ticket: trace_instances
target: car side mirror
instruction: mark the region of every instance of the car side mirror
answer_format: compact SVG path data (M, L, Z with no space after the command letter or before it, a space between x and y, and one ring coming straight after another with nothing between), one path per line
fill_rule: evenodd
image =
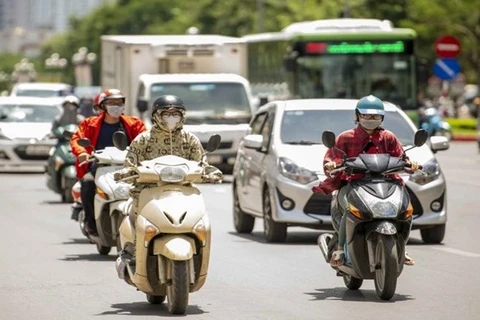
M77 143L81 146L85 148L90 146L91 144L90 139L86 138L82 138L80 139L79 139Z
M324 131L322 135L322 143L329 149L334 147L335 145L335 138L336 140L335 134L331 131Z
M69 130L64 130L62 133L62 137L68 140L70 140L72 137L74 133L75 132L67 131Z
M213 134L209 139L207 143L206 150L208 152L212 152L218 149L220 145L221 141L221 136L217 134Z
M141 113L143 113L147 111L148 109L148 102L144 100L139 100L141 99L137 100L137 110Z
M257 150L261 148L263 144L263 137L262 135L254 134L249 134L251 135L246 135L243 139L245 147L248 148L253 149L257 149Z
M432 151L432 152L436 153L438 151L448 150L450 146L448 138L443 136L433 136L431 137L430 138L430 147Z
M424 145L428 138L428 134L426 130L422 129L420 129L415 133L414 140L414 145L417 147Z
M126 150L128 146L128 141L127 137L124 132L120 131L116 131L113 135L113 143L116 148L122 151Z

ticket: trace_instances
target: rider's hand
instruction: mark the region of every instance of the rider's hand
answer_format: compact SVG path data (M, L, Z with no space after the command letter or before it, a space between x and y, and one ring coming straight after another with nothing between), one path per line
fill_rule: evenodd
M414 161L409 161L410 169L410 170L414 172L418 170L420 166L420 164L418 162Z
M336 162L332 161L327 162L324 166L324 170L328 173L335 169L337 165Z
M90 156L88 153L82 153L78 156L78 160L80 164L81 163L84 162L88 160Z

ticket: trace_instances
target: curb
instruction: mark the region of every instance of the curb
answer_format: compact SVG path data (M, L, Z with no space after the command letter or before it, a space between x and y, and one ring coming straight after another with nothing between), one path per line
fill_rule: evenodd
M454 135L452 138L452 141L467 142L475 142L477 141L477 137L475 136L458 136Z

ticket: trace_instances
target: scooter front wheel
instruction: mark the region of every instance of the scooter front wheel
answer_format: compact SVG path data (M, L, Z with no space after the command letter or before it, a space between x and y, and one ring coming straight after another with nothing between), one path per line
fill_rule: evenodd
M169 260L170 264L172 279L171 283L167 287L167 295L168 309L170 313L175 314L185 314L189 299L189 278L188 265L187 261L175 261Z
M398 274L397 270L398 264L398 256L396 242L395 238L393 236L385 235L379 235L375 251L375 258L376 268L374 280L377 295L383 300L390 300L395 293Z

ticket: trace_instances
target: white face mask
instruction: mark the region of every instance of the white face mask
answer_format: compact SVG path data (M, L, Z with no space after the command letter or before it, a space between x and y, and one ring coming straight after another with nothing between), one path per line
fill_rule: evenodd
M125 109L125 106L118 106L110 105L106 105L106 109L108 114L113 117L118 118L122 115Z
M175 116L169 115L171 116L162 116L162 120L167 126L170 131L174 130L176 126L180 121L181 120L181 116Z
M359 121L360 125L366 129L369 130L373 130L381 126L382 124L382 120L378 120L370 119L368 120L360 118Z

